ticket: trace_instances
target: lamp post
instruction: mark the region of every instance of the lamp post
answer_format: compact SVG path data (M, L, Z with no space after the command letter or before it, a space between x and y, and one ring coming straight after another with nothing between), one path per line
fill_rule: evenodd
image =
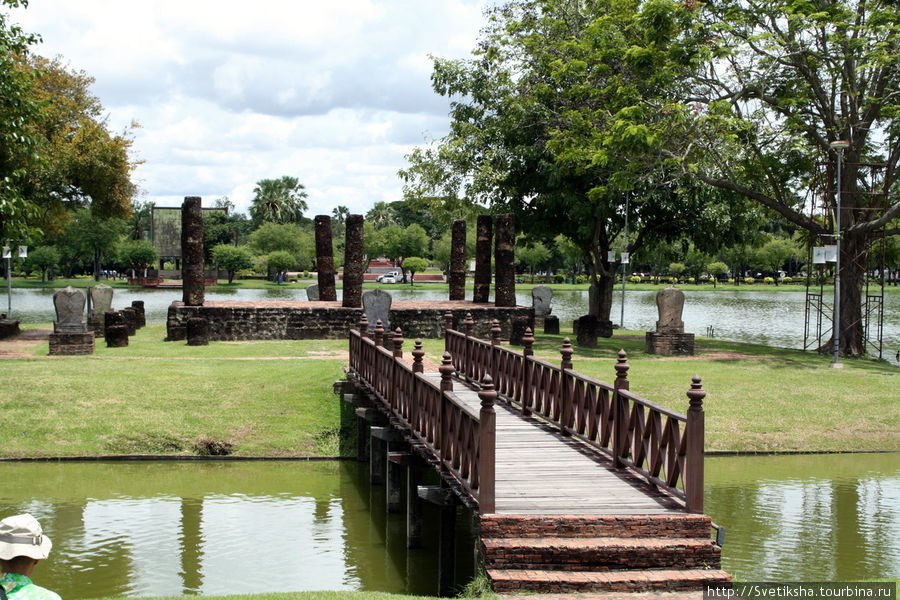
M628 217L630 198L630 193L626 194L625 218L624 227L623 246L621 258L622 258L622 294L620 312L620 328L624 329L625 292L626 284L626 265L630 262L628 250Z
M836 140L829 143L830 147L837 151L835 206L835 243L836 247L834 291L833 340L833 357L832 368L841 368L840 357L840 274L841 242L841 175L843 151L850 146L847 140Z

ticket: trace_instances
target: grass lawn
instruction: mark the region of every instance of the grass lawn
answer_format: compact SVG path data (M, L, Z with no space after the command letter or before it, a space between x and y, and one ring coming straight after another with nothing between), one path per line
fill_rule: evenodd
M0 361L7 384L0 388L0 410L15 429L5 437L0 454L5 457L129 454L202 454L224 449L237 456L337 456L341 406L332 390L332 382L342 378L347 359L346 340L292 340L212 343L202 347L187 346L184 342L164 342L165 325L152 324L138 332L126 348L110 349L99 338L94 355L81 357L47 357L47 341L35 342L26 355ZM700 375L708 395L705 401L707 450L732 452L900 450L899 368L874 360L845 360L843 369L830 369L830 356L698 337L696 357L662 357L645 354L642 332L621 331L592 349L575 348L574 369L605 381L612 381L618 349L628 352L631 391L683 413L688 407L686 391L694 374ZM556 364L564 336L540 336L535 345L535 354ZM444 340L424 340L428 357L439 363ZM403 350L413 349L408 339Z

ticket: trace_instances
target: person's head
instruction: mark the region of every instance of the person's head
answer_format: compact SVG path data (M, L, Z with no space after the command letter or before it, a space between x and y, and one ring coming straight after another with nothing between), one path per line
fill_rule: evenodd
M22 514L5 518L0 523L0 568L3 572L18 573L29 575L38 561L48 556L52 546L51 540L44 534L38 521L28 514Z

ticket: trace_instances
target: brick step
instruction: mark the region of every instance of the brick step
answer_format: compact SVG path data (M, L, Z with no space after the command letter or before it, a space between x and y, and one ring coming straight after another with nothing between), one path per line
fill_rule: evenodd
M523 569L568 570L575 568L586 571L671 568L688 569L718 568L721 563L721 549L709 539L691 538L556 538L498 538L482 539L486 567L498 569Z
M730 574L721 570L680 570L674 569L618 571L576 571L509 569L487 569L487 574L491 581L495 592L501 594L516 592L542 593L597 592L700 591L707 585L725 583L731 581Z
M486 538L501 538L505 537L524 538L560 537L568 538L579 537L597 538L602 537L636 537L640 538L659 537L682 538L711 538L711 520L705 514L679 514L637 515L605 515L601 516L579 515L538 515L494 514L481 516L481 537Z

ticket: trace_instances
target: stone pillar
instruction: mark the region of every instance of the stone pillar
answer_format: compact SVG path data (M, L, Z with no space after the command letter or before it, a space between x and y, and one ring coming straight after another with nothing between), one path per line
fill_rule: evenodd
M449 301L465 301L465 285L467 265L466 264L466 222L463 220L455 220L452 225L451 252L450 264L449 297Z
M144 301L138 300L133 300L132 303L132 307L135 311L137 317L136 326L139 328L146 326L146 314L145 310Z
M316 254L317 266L317 278L319 294L318 299L326 301L336 301L335 274L331 228L331 218L326 215L319 215L314 218L315 226Z
M104 337L108 347L121 347L128 346L129 339L127 326L123 315L119 312L111 311L107 311L104 315Z
M204 276L203 232L201 198L196 196L185 197L182 207L182 269L183 301L186 306L202 306L204 302L205 285Z
M350 214L345 221L346 231L342 306L346 308L361 308L362 304L361 299L364 267L363 262L364 253L363 242L363 216Z
M515 231L513 216L509 214L497 216L497 224L495 236L495 306L502 307L511 307L516 306L515 289L515 259L514 255Z
M477 219L476 262L474 277L473 303L488 303L491 280L491 248L493 224L491 215L479 215Z

